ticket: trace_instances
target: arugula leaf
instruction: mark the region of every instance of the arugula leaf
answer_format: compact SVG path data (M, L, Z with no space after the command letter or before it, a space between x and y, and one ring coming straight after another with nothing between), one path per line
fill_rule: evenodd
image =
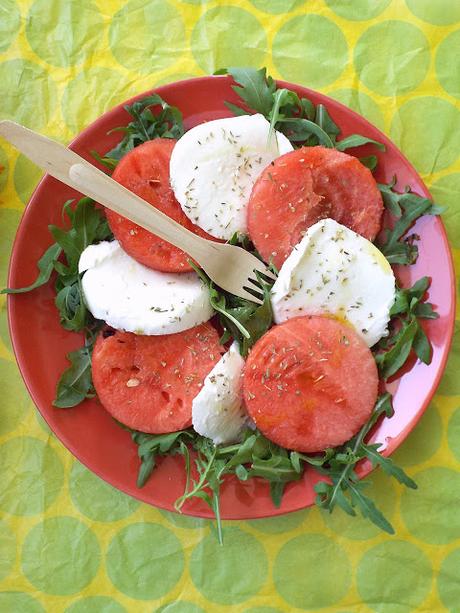
M359 158L360 162L372 172L375 170L378 164L378 160L377 156L373 155L369 155L371 156L366 156Z
M332 119L324 105L320 104L316 106L306 98L301 98L293 91L286 88L277 88L273 79L266 74L266 69L242 68L219 69L216 74L230 74L238 85L231 86L244 103L245 107L240 107L232 103L225 102L226 106L236 115L242 115L252 111L263 114L270 122L269 140L275 129L281 131L294 143L306 146L314 146L320 144L329 148L337 147L340 151L367 143L374 144L384 150L383 145L372 139L359 135L352 135L337 143L337 137L340 133L340 129ZM374 157L371 162L375 166L378 159Z
M15 289L11 288L8 288L1 290L0 294L17 294L31 291L47 283L54 269L55 265L63 249L56 242L48 248L38 262L37 265L40 272L35 281L30 286Z
M354 134L342 139L336 143L336 149L343 152L348 149L361 146L367 144L374 144L380 151L385 151L385 145L371 138L356 134Z
M420 360L427 364L431 362L431 346L419 320L424 319L435 319L440 316L434 311L432 303L422 301L431 281L425 276L415 282L411 288L396 288L395 300L390 312L392 319L392 331L389 337L382 338L374 349L374 356L382 377L386 379L396 373L405 363L413 349Z
M301 118L287 118L278 120L278 128L288 139L295 143L307 141L310 137L315 136L317 141L313 144L320 144L328 148L333 148L334 144L329 135L322 128L312 121Z
M362 459L369 459L375 465L381 466L383 470L408 487L415 488L416 484L399 468L390 460L380 455L378 449L380 445L374 444L365 444L364 439L381 416L385 415L391 417L393 411L390 393L384 393L377 401L371 417L356 436L343 446L332 450L328 450L329 456L326 462L316 468L323 474L329 478L330 482L320 482L315 485L316 497L316 504L331 513L336 506L340 506L347 514L356 515L355 507L362 515L386 532L393 534L394 530L390 523L376 507L372 500L361 491L368 485L366 481L359 481L354 468Z
M415 335L413 341L413 349L420 360L426 364L430 364L431 360L432 351L430 343L423 328L419 324Z
M243 434L241 442L226 446L218 445L190 429L167 435L151 435L138 432L132 432L133 439L139 447L138 452L141 462L137 486L142 487L156 465L156 456L177 452L185 457L186 483L184 492L175 503L176 509L180 511L185 502L193 498L201 498L213 511L216 518L216 530L219 543L223 542L222 524L220 514L220 488L224 475L233 474L243 482L256 476L269 481L271 497L275 506L280 506L285 484L301 479L305 464L313 465L331 482L321 481L314 487L317 494L316 502L319 506L331 512L336 505L351 515L356 515L356 509L385 531L393 533L392 526L363 492L368 482L358 480L354 468L362 459L367 459L408 487L416 487L414 482L390 460L378 453L379 444L365 444L364 439L382 415L391 416L393 412L390 393L385 393L378 399L371 417L356 436L344 446L327 450L321 454L304 454L287 450L266 439L258 430L247 429ZM197 477L192 477L189 444L198 452L195 461Z
M107 168L109 169L107 170L113 171L117 165L118 164L118 160L112 157L102 156L96 151L95 150L91 150L90 152L94 159L95 159L101 164Z
M417 485L402 469L395 465L393 461L389 458L383 456L377 451L381 444L372 444L370 445L362 445L363 454L370 460L373 468L380 466L384 472L393 477L402 484L411 489L417 489Z
M273 79L266 75L266 69L262 68L258 70L253 68L228 68L227 71L238 85L231 86L232 88L249 108L266 116L270 113L273 103L273 95L276 89L276 86ZM224 104L233 111L235 105L231 105L233 108L229 107L228 103Z
M358 506L363 517L368 519L383 530L389 534L394 534L395 532L393 527L380 510L376 507L374 502L369 497L364 495L362 491L366 484L366 482L358 482L350 479L347 486L351 499L351 504L354 506Z
M68 354L67 358L72 364L62 375L58 383L56 391L56 396L53 405L59 408L69 408L77 405L90 395L92 389L91 366L91 352L89 347L85 346Z
M393 375L403 366L407 359L412 348L413 342L418 329L418 322L414 319L407 323L403 323L402 330L392 348L384 353L379 353L375 355L375 359L379 368L381 376L386 379Z
M413 264L418 256L418 249L414 242L418 237L414 235L403 238L414 222L423 215L438 215L441 209L431 201L412 192L407 188L403 194L393 191L394 181L388 184L378 184L385 205L396 219L393 228L386 228L383 233L383 239L377 240L377 245L390 264Z
M71 223L71 227L66 230L53 225L49 226L50 231L64 255L66 263L58 261L54 262L54 268L58 274L55 285L57 293L55 303L59 312L61 324L64 328L73 331L81 331L92 321L92 317L88 311L84 302L81 281L81 276L78 271L78 264L81 254L86 247L96 242L110 238L112 235L103 211L95 206L94 201L89 198L83 198L78 201L73 211L66 202L64 209Z
M323 104L318 104L316 108L315 117L315 123L328 134L335 146L336 138L341 132L340 128L335 123L330 116L326 108Z
M129 151L140 144L159 137L178 139L184 134L182 114L177 107L171 106L155 93L130 105L124 105L125 109L133 119L127 126L115 128L108 133L119 131L125 134L121 142L102 157L97 154L101 162L113 169L114 165ZM161 111L154 116L150 107L157 107L161 107Z
M88 246L96 242L110 238L112 235L103 211L95 206L94 201L89 198L81 198L73 209L71 208L72 200L65 202L63 206L63 216L67 216L71 228L65 229L50 224L49 229L55 241L46 251L37 263L40 273L34 283L24 288L3 290L2 293L21 293L34 290L48 282L54 270L57 274L55 284L56 294L55 303L59 312L61 325L66 329L73 331L79 331L83 330L94 321L85 306L81 284L81 276L78 271L78 264L82 251ZM59 261L62 254L65 261Z
M216 286L203 270L196 265L193 261L189 260L190 265L194 268L203 283L208 289L211 306L219 315L220 322L224 330L221 340L222 345L232 339L237 341L241 355L245 357L254 344L271 326L273 322L273 316L270 298L270 291L271 285L259 278L263 300L261 305L255 303L236 296ZM232 237L230 243L235 245L238 238Z
M156 465L156 456L171 455L178 453L184 453L184 446L194 438L194 433L190 430L183 430L166 434L149 434L137 431L130 430L133 442L138 445L138 455L141 461L138 474L137 483L137 487L142 488L147 481Z

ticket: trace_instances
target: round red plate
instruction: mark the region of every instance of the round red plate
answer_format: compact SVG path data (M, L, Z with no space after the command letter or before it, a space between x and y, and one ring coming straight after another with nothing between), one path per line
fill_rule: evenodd
M52 406L57 379L67 366L66 354L82 345L81 335L67 332L60 327L53 299L53 289L50 283L34 292L9 297L9 321L14 350L24 379L32 398L52 430L67 448L93 472L117 488L152 505L172 511L175 499L183 493L185 480L182 457L173 457L163 460L143 489L135 488L138 465L137 450L128 433L119 427L94 398L73 409L57 409ZM425 410L438 384L446 362L452 336L455 310L455 280L446 234L439 218L425 217L417 222L415 232L420 235L420 254L416 265L403 269L401 276L405 284L411 284L423 275L433 277L428 297L439 313L439 319L428 322L426 329L433 347L433 359L429 366L416 362L388 386L394 397L395 414L393 418L383 420L372 438L382 443L387 455L395 450L411 431ZM10 266L9 287L18 287L30 284L37 274L36 262L52 241L47 224L60 224L63 201L79 196L76 192L46 175L34 193L25 211L14 244ZM222 517L228 519L258 518L291 512L312 504L314 497L313 486L319 476L308 470L301 481L288 485L280 508L275 508L271 501L267 484L257 478L241 484L236 478L227 478L222 488L221 505ZM396 174L400 191L408 184L416 193L429 197L428 191L414 169L394 145L379 131L364 119L341 104L318 93L295 85L281 82L280 86L288 87L317 103L323 103L342 130L342 137L358 132L384 143L387 151L379 154L378 181L389 182ZM164 99L182 110L187 128L208 120L229 116L224 100L238 103L228 77L203 77L167 85L156 90ZM73 150L94 163L89 151L106 152L120 139L119 133L106 134L111 128L129 123L129 116L121 105L101 117L81 133L70 146ZM184 513L210 518L213 514L202 501L196 499L183 508ZM360 155L370 153L371 147L359 149ZM362 466L361 473L369 472L370 466Z

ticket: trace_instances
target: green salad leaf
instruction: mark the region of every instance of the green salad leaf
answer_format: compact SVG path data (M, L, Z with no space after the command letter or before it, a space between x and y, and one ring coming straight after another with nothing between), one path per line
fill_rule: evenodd
M394 530L391 524L377 508L372 500L363 493L368 483L359 479L355 469L358 463L364 459L369 459L373 466L379 465L388 474L406 486L413 489L417 487L414 481L407 476L401 468L396 467L390 459L384 457L378 451L380 444L366 444L365 438L378 420L383 415L391 417L393 413L390 393L384 393L377 401L370 419L361 429L359 433L343 446L335 449L333 455L321 466L316 469L327 477L328 481L321 481L314 487L317 494L316 503L319 507L332 512L336 505L350 515L356 515L356 510L360 511L363 517L367 518L384 531L394 535Z
M35 281L31 285L20 288L6 288L1 290L0 294L15 294L26 293L44 285L48 282L55 267L55 265L62 252L62 248L57 243L53 243L45 252L37 263L38 268L40 272Z
M70 352L66 357L72 365L64 371L58 382L56 390L56 396L53 402L53 406L60 408L70 408L79 404L86 398L94 397L95 393L92 381L91 358L94 345L97 336L97 332L102 328L103 322L94 320L90 327L85 330L85 345L77 350Z
M277 88L274 80L266 74L266 69L244 68L228 68L219 70L216 74L231 74L236 84L231 87L243 102L243 107L225 101L226 106L236 115L248 114L255 111L264 115L270 123L269 139L275 129L283 133L293 143L299 146L309 146L322 145L329 148L335 148L340 151L367 144L371 144L384 151L384 145L368 137L356 134L348 136L340 141L336 140L340 133L340 129L331 117L323 104L314 105L312 101L306 98L301 98L293 91L286 88ZM366 165L373 170L377 164L377 158L374 156Z
M191 429L164 435L155 435L131 431L132 440L138 445L138 454L141 460L138 477L138 487L143 486L156 465L156 457L168 454L180 454L184 456L186 475L186 484L184 492L175 503L176 510L180 511L185 503L194 498L200 498L212 509L216 519L218 540L223 543L223 534L220 510L220 489L224 476L232 474L244 482L253 477L262 478L269 482L272 502L279 507L286 484L301 479L306 464L315 467L325 478L314 487L317 494L316 502L320 507L331 511L337 505L351 515L356 515L356 510L387 532L394 533L393 527L363 491L369 483L359 480L355 469L358 463L366 459L409 488L416 488L415 482L390 460L379 453L379 444L365 443L365 439L382 414L391 417L393 412L390 394L386 393L378 399L371 417L356 436L344 445L318 454L306 454L284 449L263 436L258 430L246 429L242 436L241 442L229 445L216 445L210 440L198 434ZM190 448L195 450L196 456L193 463Z
M78 271L78 263L81 254L86 247L97 242L110 239L112 235L103 211L89 198L81 198L72 209L73 200L66 201L63 206L63 218L67 217L70 224L70 228L63 228L53 225L49 225L49 230L55 241L45 252L38 262L39 273L34 283L26 287L4 289L1 293L22 293L31 291L47 283L50 279L53 272L57 273L55 282L56 296L55 303L59 313L61 325L66 329L72 331L80 331L93 324L93 319L84 302L81 284L81 276Z
M390 264L398 264L409 265L415 263L418 256L418 248L415 242L419 237L415 234L405 235L417 219L425 215L437 215L443 210L430 200L411 192L408 187L404 193L399 193L394 190L395 180L387 184L378 184L385 206L395 219L394 227L384 229L383 238L377 239L377 245Z
M140 144L159 137L177 139L184 135L184 130L182 114L177 107L171 106L155 93L129 105L125 105L124 109L133 119L128 125L115 128L108 133L118 131L124 133L123 140L103 156L94 151L92 155L111 170L115 167L117 162L129 151ZM161 107L161 112L154 114L151 107Z
M397 287L395 301L390 311L391 321L390 335L381 339L374 348L374 356L382 378L387 379L397 373L408 359L412 350L423 363L430 364L432 351L429 342L420 320L425 319L435 319L440 316L435 311L432 304L424 301L424 296L429 287L430 279L425 276L418 280L411 288L405 289Z
M261 305L234 295L216 286L203 270L196 265L193 261L189 260L190 265L194 268L201 280L208 289L211 306L218 314L224 332L221 338L221 343L225 344L231 340L237 340L241 356L246 357L250 349L255 343L273 324L273 315L270 297L270 290L273 282L268 282L257 274L260 287L260 295L263 300ZM229 244L239 245L259 257L248 237L235 235L230 239ZM277 272L272 265L271 270Z

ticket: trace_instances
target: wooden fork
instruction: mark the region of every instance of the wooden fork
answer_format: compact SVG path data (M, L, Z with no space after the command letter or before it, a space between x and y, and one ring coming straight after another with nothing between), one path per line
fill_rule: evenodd
M151 232L184 251L196 261L216 284L227 291L238 296L260 304L261 300L246 290L258 290L256 275L256 271L272 279L276 278L265 265L253 255L239 247L208 240L194 234L118 183L74 152L59 143L9 120L2 120L0 124L0 134L31 160L52 176Z

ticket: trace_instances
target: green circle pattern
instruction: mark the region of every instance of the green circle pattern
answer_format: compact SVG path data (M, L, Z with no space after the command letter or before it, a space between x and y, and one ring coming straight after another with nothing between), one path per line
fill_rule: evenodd
M160 512L164 518L174 526L179 528L188 529L196 529L203 528L211 522L208 520L179 513L171 512L160 509Z
M5 591L0 593L0 613L45 613L45 610L41 604L34 598L26 593L11 591Z
M433 199L445 209L442 214L442 219L446 228L450 244L456 248L460 248L460 209L458 205L460 190L460 173L452 173L442 177L432 184L430 188Z
M71 470L69 483L70 495L73 503L78 509L82 513L88 518L96 521L109 522L116 521L127 517L133 513L140 505L138 501L117 490L103 481L93 473L88 470L79 462L75 462Z
M344 88L329 92L328 95L365 117L370 122L382 131L384 128L384 119L383 114L378 105L374 102L370 96L356 89L350 89Z
M438 394L447 396L460 395L460 378L458 374L460 371L460 351L451 351L448 360L446 368L437 391ZM455 323L454 334L452 344L453 347L459 347L460 339L460 322L456 321Z
M26 22L26 36L31 47L40 58L53 66L65 67L78 65L93 53L101 36L103 25L102 17L95 3L91 0L35 0L31 7Z
M354 53L354 63L356 71L361 82L372 91L385 96L392 96L409 92L419 85L426 75L430 61L429 43L421 30L412 24L397 20L390 20L372 26L363 33L357 42Z
M34 190L43 174L43 171L26 157L22 154L19 154L15 164L13 178L16 192L23 204L27 204Z
M419 172L427 174L441 170L455 161L458 156L458 143L460 139L460 111L453 105L446 100L429 96L414 98L400 106L393 119L390 131L391 137L413 164Z
M250 66L259 67L264 64L267 52L267 40L265 32L261 24L253 15L242 9L230 6L220 6L209 10L200 17L193 29L191 41L191 49L196 62L206 73L211 74L218 69L230 66Z
M17 428L29 412L31 405L30 399L15 364L4 359L0 358L0 388L2 396L1 405L0 436L11 432Z
M434 545L444 545L460 538L460 517L458 510L460 503L460 473L449 468L441 467L431 467L412 476L418 486L418 491L408 490L403 491L401 498L401 516L407 528L413 537L417 538L426 543Z
M114 599L106 596L89 596L91 597L82 598L66 608L65 613L126 613L126 609Z
M305 520L311 509L304 509L304 510L270 518L248 521L248 525L264 533L271 534L278 534L285 533L298 527Z
M119 102L129 97L126 91L120 90L120 84L124 79L119 71L107 68L94 66L81 72L72 80L68 83L63 93L61 104L64 121L72 132L78 132L88 123Z
M7 577L13 567L16 557L16 540L15 535L5 522L0 520L0 581Z
M6 285L9 261L12 245L16 231L18 225L21 217L21 213L14 209L0 208L0 227L2 230L2 239L0 242L0 284L3 288Z
M455 0L406 0L406 3L410 11L418 18L430 24L442 26L453 24L460 20L460 4Z
M456 98L460 98L460 29L448 35L440 44L436 56L436 62L435 62L437 78L442 86L448 93Z
M4 189L7 183L9 170L9 164L8 157L4 149L0 146L0 193Z
M261 11L271 14L285 14L293 11L297 9L305 6L307 0L250 0L251 4L256 8Z
M174 6L165 0L130 0L114 16L110 25L109 42L113 55L120 64L131 70L147 74L165 69L174 63L185 49L185 27L181 16Z
M422 603L429 591L431 584L432 570L430 562L421 549L410 543L396 540L389 540L373 547L366 552L359 562L356 578L358 590L365 603L376 613L411 613L416 607Z
M397 465L405 467L419 464L430 459L438 449L441 443L442 433L442 421L439 412L432 402L426 410L420 421L410 435L396 451L392 456Z
M19 6L15 0L2 0L0 26L0 53L5 52L9 47L15 38L19 30L21 22L21 16Z
M184 557L181 543L171 531L158 524L146 522L131 524L119 531L112 540L108 548L106 560L108 574L115 587L123 593L138 600L148 600L161 597L174 587L181 577L184 567ZM161 552L154 554L161 542Z
M372 19L380 14L387 8L391 1L392 0L372 0L371 2L368 0L325 0L329 8L336 14L345 19L355 21L360 21Z
M457 408L453 413L449 420L447 434L449 447L456 459L460 462L460 408Z
M310 14L295 17L286 22L275 35L273 45L273 60L282 77L290 81L297 82L312 88L320 88L336 80L345 68L348 58L348 48L346 40L341 30L330 20L322 16Z
M216 535L212 533L205 537L195 548L192 553L190 563L190 575L197 590L206 598L212 602L223 605L236 605L257 594L267 579L268 563L266 553L260 541L248 533L235 527L226 527L224 531L225 546L221 546L216 539Z
M245 609L244 613L283 613L280 609L272 607L260 606L256 606L258 607L253 607L246 609Z
M203 609L197 605L193 603L185 601L176 601L164 605L159 608L155 610L155 613L205 613Z
M63 516L47 519L33 527L26 537L22 552L22 569L24 574L33 586L37 589L48 594L64 596L78 593L90 583L96 574L99 564L100 553L98 541L94 533L81 522L73 518ZM78 560L78 564L73 563Z
M337 604L346 594L351 584L352 571L350 562L344 549L338 544L329 538L321 534L305 534L287 541L282 547L275 560L273 572L274 582L277 590L290 606L305 609L317 609Z
M64 472L62 464L57 454L50 445L45 443L38 439L24 436L10 439L0 446L0 465L2 469L2 487L0 491L0 510L14 515L27 516L42 513L52 504L60 492L64 481Z
M455 549L442 562L437 580L437 584L440 597L443 604L448 608L450 613L460 613L460 584L459 580L460 558L460 549Z
M11 119L35 130L39 130L48 122L54 111L57 96L55 84L45 69L28 60L18 59L13 59L0 63L0 82L2 86L2 101L0 109L0 119Z
M9 333L7 317L6 301L0 301L0 338L1 340L9 351L12 352L12 348L11 341Z

